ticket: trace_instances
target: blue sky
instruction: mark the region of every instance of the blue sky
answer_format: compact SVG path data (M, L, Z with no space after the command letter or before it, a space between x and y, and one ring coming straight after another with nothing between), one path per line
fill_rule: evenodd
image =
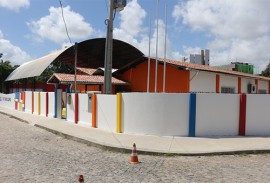
M159 50L158 55L162 58L164 53L165 29L164 23L165 7L166 3L168 6L168 33L167 35L168 47L167 57L176 60L180 60L184 56L195 53L199 53L200 49L210 48L210 65L219 65L229 63L233 61L247 62L252 63L262 69L269 63L270 55L268 49L270 46L270 12L267 7L270 7L270 1L266 0L193 0L159 0ZM4 54L4 59L8 59L14 64L20 64L45 55L59 49L69 44L64 27L61 15L59 0L0 0L0 15L1 19L0 28L0 52ZM114 25L114 37L130 43L141 50L148 55L148 43L149 13L152 9L151 55L155 56L156 30L156 0L127 0L128 4L126 8L121 12L116 14ZM105 37L106 29L104 22L108 15L106 5L107 0L62 0L65 18L72 42L79 42L88 39L99 37Z

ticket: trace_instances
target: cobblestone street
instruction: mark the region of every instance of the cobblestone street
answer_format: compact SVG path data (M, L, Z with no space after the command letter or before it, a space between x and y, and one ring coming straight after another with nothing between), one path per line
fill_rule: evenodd
M253 182L268 183L270 179L270 154L248 155L204 156L189 157L181 156L159 156L139 155L139 159L142 163L136 165L132 165L128 163L130 155L119 153L106 151L62 138L46 131L1 114L0 115L0 122L1 126L0 131L0 177L1 183L6 182L76 182L80 174L84 175L85 182L189 182Z

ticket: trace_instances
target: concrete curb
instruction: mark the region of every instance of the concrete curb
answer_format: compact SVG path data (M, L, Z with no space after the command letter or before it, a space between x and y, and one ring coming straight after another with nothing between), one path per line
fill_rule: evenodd
M138 147L137 150L138 154L146 155L163 156L206 156L225 155L254 154L261 154L270 153L270 150L248 150L220 152L200 153L180 153L160 152L156 152L152 151L140 150ZM47 131L65 138L71 140L91 146L104 150L115 152L126 153L131 153L132 147L130 149L126 148L110 146L109 145L101 144L87 140L77 137L72 136L55 130L36 124L35 125L33 125L37 127L43 129Z
M143 150L139 148L137 148L138 155L139 154L144 155L165 156L206 156L227 155L235 155L256 154L263 154L270 153L270 149L262 150L249 150L229 151L218 152L200 153L182 153L164 152L160 152L148 150ZM111 145L99 143L73 136L53 129L45 127L41 125L37 124L33 126L40 128L49 132L67 139L71 140L94 147L104 150L113 152L124 153L131 153L132 147L129 148L112 146ZM27 124L32 124L27 121L19 118L13 115L5 113L0 111L1 114L5 115Z
M22 119L10 114L6 113L0 111L0 114L2 114L10 117L11 118L15 119L21 122L28 124L31 124L27 121Z

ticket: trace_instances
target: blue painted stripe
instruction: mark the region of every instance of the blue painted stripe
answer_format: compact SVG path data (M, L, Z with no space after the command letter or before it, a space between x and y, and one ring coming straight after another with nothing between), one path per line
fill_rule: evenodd
M16 99L20 99L20 93L18 91L16 94L15 92L15 97Z
M194 137L196 136L195 131L196 133L196 95L195 93L191 93L190 95L189 104L189 137Z

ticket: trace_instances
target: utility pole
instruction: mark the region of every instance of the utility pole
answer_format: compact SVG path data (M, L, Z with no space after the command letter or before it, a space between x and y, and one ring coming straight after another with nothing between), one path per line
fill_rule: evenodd
M112 67L113 39L113 29L114 11L119 11L123 10L126 5L126 0L110 0L109 17L106 22L107 22L107 33L105 49L105 59L104 63L105 67L104 84L104 93L107 94L111 94L112 90Z
M113 36L113 18L114 4L114 0L110 0L109 18L108 20L107 18L107 35L105 49L105 70L104 87L104 93L107 94L111 94L112 90L111 82L112 74L112 60L113 42L112 38Z

